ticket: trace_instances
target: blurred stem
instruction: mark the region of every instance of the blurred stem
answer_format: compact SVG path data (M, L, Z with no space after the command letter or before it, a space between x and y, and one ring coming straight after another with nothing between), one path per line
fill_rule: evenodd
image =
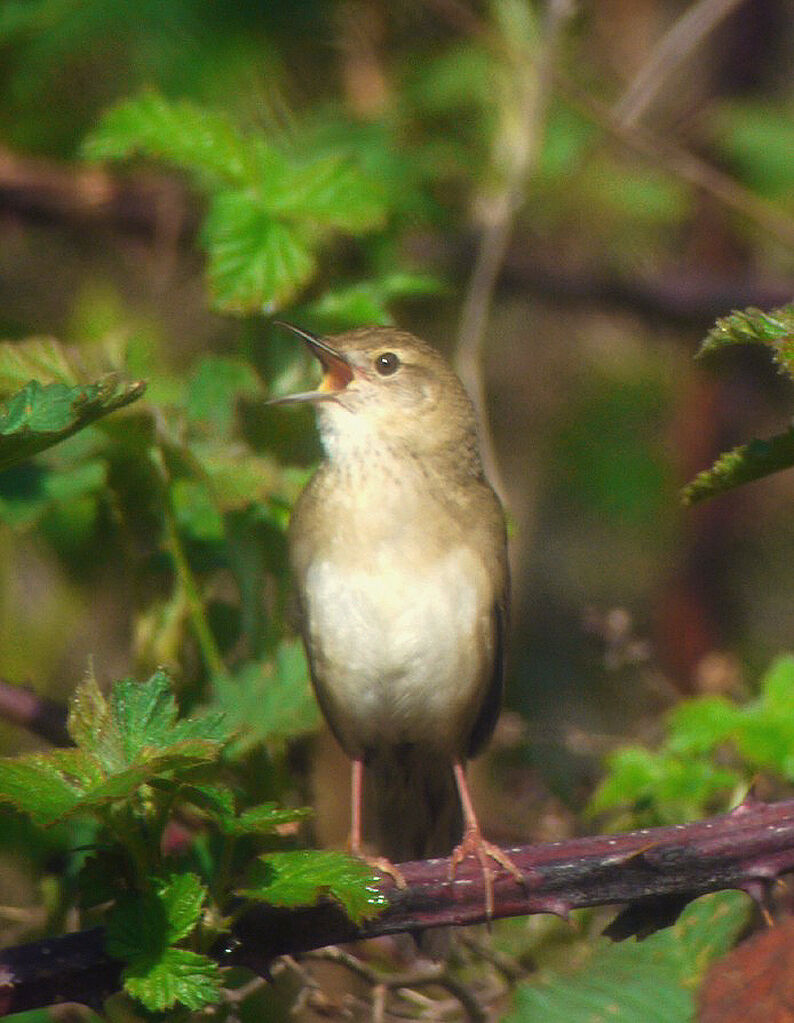
M747 218L788 248L794 247L794 220L782 208L759 197L735 180L669 139L661 137L638 125L627 127L616 121L610 109L562 78L557 78L556 84L558 89L574 107L624 145L656 167L663 167L671 174L706 192L723 205Z
M649 57L622 96L614 105L611 112L614 121L624 129L632 128L637 124L652 105L666 83L721 21L731 13L744 0L699 0L681 14L654 47Z
M455 360L457 369L472 399L480 426L482 455L486 474L504 502L505 491L489 426L482 361L485 332L496 284L513 231L516 215L523 202L527 180L535 167L542 143L554 63L563 28L573 9L572 0L549 0L542 32L538 37L531 7L523 0L494 0L493 13L499 32L497 43L501 58L502 96L499 112L499 124L492 144L492 166L501 181L496 190L481 194L476 200L483 222L477 253L465 296L459 325Z
M170 477L161 446L152 447L152 458L160 476L163 486L163 508L168 546L173 560L178 582L184 592L194 633L206 667L212 676L224 674L225 666L207 619L204 602L184 549L178 530L170 494Z

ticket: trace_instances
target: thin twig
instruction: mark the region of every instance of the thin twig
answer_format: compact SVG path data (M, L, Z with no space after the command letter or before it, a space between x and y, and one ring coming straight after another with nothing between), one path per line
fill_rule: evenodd
M327 961L341 965L370 985L373 991L379 988L396 991L431 985L436 985L444 989L456 998L469 1018L476 1023L486 1020L486 1015L475 994L442 964L437 964L412 971L395 974L384 973L373 968L350 953L336 946L331 946L324 949L306 953L302 958Z
M635 127L651 107L665 84L693 54L703 41L743 0L700 0L684 11L657 43L647 60L611 111L612 119L625 130Z
M656 166L662 165L680 179L703 190L725 206L739 213L756 224L788 248L794 247L794 220L776 206L759 197L730 177L671 140L662 138L649 130L636 126L627 128L615 120L609 108L575 88L562 78L556 78L558 88L574 106L623 144Z
M524 200L527 179L534 168L541 147L554 63L563 27L573 10L572 0L549 0L542 40L533 53L528 40L500 39L504 55L502 70L507 79L501 114L502 126L494 138L493 164L504 169L501 186L495 195L481 196L478 205L486 211L477 253L464 300L458 331L455 359L456 367L473 402L480 426L482 455L486 473L500 497L505 500L505 491L489 426L482 364L484 338L496 284L512 234L516 215Z

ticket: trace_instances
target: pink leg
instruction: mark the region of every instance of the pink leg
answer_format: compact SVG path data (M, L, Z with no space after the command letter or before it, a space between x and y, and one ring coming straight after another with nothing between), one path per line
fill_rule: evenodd
M453 769L464 818L464 833L462 841L453 851L450 862L450 875L453 879L458 865L469 855L474 855L478 860L482 869L485 892L485 906L486 916L489 921L493 914L493 887L494 873L489 861L494 861L510 873L520 884L525 885L525 878L507 854L497 846L486 841L482 836L465 777L465 772L462 762L456 761L453 765Z
M357 856L361 856L361 816L363 769L363 763L360 759L352 760L351 789L351 828L349 844L351 852Z
M362 805L363 783L363 761L355 758L352 762L351 785L351 827L348 845L351 853L378 871L390 875L398 888L404 888L408 885L399 869L385 857L375 857L365 854L362 849Z

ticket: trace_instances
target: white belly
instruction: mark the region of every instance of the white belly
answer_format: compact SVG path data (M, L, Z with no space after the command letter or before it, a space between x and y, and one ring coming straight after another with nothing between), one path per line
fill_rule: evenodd
M346 569L326 560L317 560L308 569L305 593L308 631L317 682L325 694L334 726L347 750L355 755L368 746L420 742L438 750L454 752L467 737L459 735L476 713L482 685L482 664L490 664L490 652L481 650L481 643L490 641L490 593L481 561L470 551L458 547L428 566L387 553L365 568Z

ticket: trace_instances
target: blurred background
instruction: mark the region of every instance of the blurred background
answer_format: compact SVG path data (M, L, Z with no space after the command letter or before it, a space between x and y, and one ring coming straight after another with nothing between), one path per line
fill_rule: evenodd
M791 300L794 285L794 21L784 0L595 0L588 2L430 0L389 5L372 0L285 0L257 3L186 0L6 0L0 7L0 335L9 342L50 335L65 343L76 365L118 366L149 381L150 419L172 417L206 357L237 359L255 366L229 433L279 467L278 499L223 508L223 544L184 493L177 518L223 659L270 655L284 589L284 510L319 452L310 417L261 410L261 397L310 373L308 364L265 312L323 331L391 318L454 357L482 406L491 467L510 517L514 590L507 706L481 786L496 778L485 827L503 840L564 835L598 779L602 756L628 735L653 740L661 713L687 693L750 692L773 656L792 645L794 529L791 474L778 475L695 509L682 508L678 488L727 448L784 429L793 408L791 388L763 351L752 347L696 362L698 346L716 317L750 305L771 309ZM99 481L76 469L92 462L75 445L0 476L0 677L63 703L91 661L102 682L170 663L189 702L206 699L208 672L190 630L190 610L172 600L173 568L147 475L118 454L118 435ZM211 291L205 270L207 196L196 176L151 157L120 163L87 162L84 144L110 107L146 90L169 101L188 101L295 151L349 153L384 196L379 226L325 238L314 277L270 309L236 308ZM337 841L347 826L337 782L315 792L321 837ZM314 739L291 756L308 775L315 757L333 757L328 740ZM6 753L41 742L3 723L0 742ZM119 432L134 434L143 413L130 412Z

